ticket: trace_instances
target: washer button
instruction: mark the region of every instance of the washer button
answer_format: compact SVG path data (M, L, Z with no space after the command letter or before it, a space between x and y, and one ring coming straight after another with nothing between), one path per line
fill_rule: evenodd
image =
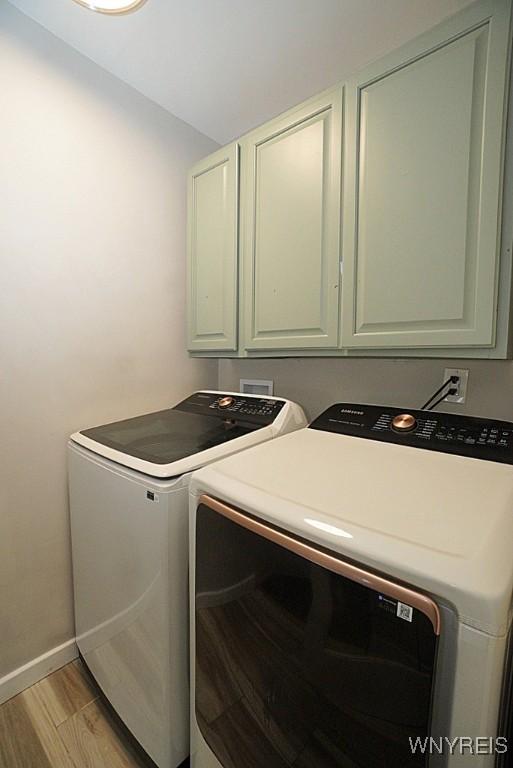
M234 404L235 400L233 397L229 396L225 396L225 397L220 398L218 402L218 408L223 409L225 409L229 407Z

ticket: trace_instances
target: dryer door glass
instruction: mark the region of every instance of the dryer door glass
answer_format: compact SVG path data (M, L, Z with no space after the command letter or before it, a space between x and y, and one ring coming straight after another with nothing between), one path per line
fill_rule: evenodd
M224 768L414 768L428 764L420 749L413 753L409 741L429 737L431 696L437 641L432 621L422 612L316 564L201 504L197 509L195 607L195 709L198 726L206 742Z

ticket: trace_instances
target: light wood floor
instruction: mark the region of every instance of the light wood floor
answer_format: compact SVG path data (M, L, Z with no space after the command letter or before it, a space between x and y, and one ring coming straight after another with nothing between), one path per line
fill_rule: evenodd
M153 764L136 750L125 732L114 719L100 697L97 689L81 662L77 660L67 665L0 706L0 768L146 768Z

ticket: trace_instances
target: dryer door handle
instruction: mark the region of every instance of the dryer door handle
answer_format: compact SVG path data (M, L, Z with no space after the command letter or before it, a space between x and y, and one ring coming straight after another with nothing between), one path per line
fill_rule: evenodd
M328 552L319 549L284 532L250 516L208 495L202 495L198 503L204 505L240 526L284 548L313 563L361 585L416 609L428 617L431 623L435 634L440 636L441 628L441 619L439 607L431 598L406 586L391 581L377 574L367 571Z

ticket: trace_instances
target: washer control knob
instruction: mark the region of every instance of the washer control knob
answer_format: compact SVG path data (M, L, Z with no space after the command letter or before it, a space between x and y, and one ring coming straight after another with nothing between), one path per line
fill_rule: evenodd
M408 432L412 431L416 428L417 424L417 420L413 415L409 414L398 414L392 421L392 427L395 431L400 432Z
M223 409L227 408L234 404L235 400L236 399L230 396L226 396L221 398L220 398L218 402L218 408Z

